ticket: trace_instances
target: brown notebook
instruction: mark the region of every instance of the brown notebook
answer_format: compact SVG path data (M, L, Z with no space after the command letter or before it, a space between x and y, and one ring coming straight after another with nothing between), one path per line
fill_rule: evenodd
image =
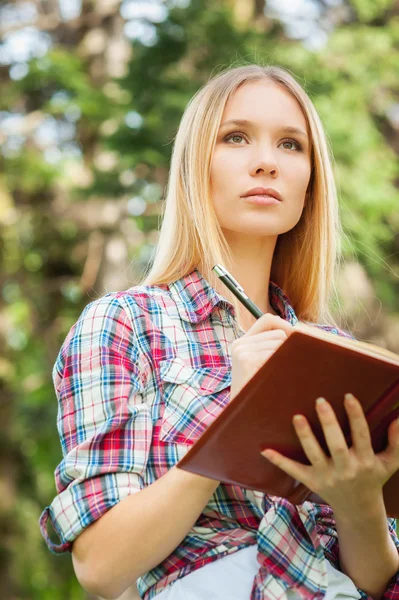
M309 489L263 457L259 452L268 447L304 464L310 465L292 423L293 414L304 414L326 455L330 456L315 406L315 399L322 395L331 403L349 446L351 442L350 425L344 405L344 394L351 391L362 404L370 429L374 453L382 452L388 444L387 430L390 423L399 416L399 355L369 343L350 339L314 328L310 331L300 326L292 333L229 403L178 463L178 468L231 484L285 498L296 505L306 501L325 502ZM384 485L383 492L387 516L399 518L399 470Z

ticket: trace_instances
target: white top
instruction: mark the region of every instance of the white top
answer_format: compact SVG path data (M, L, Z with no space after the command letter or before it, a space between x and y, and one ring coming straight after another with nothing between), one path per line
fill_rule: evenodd
M257 545L255 544L228 555L209 563L202 567L175 581L155 596L155 600L205 600L209 598L213 600L249 600L252 588L253 580L259 569L259 564L257 560ZM360 599L361 597L354 583L348 576L334 568L326 558L328 581L328 587L324 600L347 600ZM295 590L290 590L286 595L287 600L300 600Z

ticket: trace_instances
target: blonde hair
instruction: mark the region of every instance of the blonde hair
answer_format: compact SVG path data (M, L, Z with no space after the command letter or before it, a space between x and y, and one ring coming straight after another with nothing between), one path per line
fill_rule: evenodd
M306 119L311 145L311 161L312 171L307 193L307 200L300 219L293 229L278 236L271 268L270 279L282 288L289 299L299 320L337 326L329 308L332 296L338 301L335 285L342 234L336 189L332 166L332 153L318 113L304 89L288 71L278 66L251 64L226 69L209 80L190 100L183 114L174 142L162 224L152 263L137 285L156 285L172 283L202 265L201 273L214 288L221 284L211 268L219 262L231 272L233 268L233 258L216 216L210 191L210 169L213 152L225 104L232 94L243 84L263 79L271 80L283 86L298 102ZM233 305L238 316L238 302L227 288L223 294Z

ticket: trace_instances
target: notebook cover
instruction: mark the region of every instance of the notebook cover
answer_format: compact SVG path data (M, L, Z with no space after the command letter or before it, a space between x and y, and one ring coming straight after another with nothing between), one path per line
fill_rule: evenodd
M333 342L295 330L223 410L177 464L179 468L227 483L285 498L298 505L306 500L324 502L302 484L268 461L259 453L266 448L272 448L285 455L304 464L310 464L303 450L292 423L293 414L304 414L326 455L330 455L315 408L315 399L322 395L331 403L349 446L351 445L350 425L343 402L345 392L352 392L362 404L370 429L374 452L381 452L387 446L387 429L392 420L399 415L399 357L396 365L382 357L367 356L348 346L341 346ZM384 485L383 494L388 516L399 518L399 471Z

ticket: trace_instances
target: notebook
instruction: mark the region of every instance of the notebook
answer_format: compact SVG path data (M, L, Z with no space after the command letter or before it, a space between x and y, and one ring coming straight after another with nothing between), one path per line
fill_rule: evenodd
M320 396L325 397L332 405L349 447L351 443L350 425L344 405L344 393L351 392L361 402L369 425L374 452L378 453L386 448L388 440L387 431L389 424L399 416L399 355L370 343L343 337L315 328L301 329L299 325L229 403L177 464L178 468L227 483L285 498L296 505L307 500L324 503L324 500L261 455L263 449L272 448L286 456L307 465L311 464L303 450L292 422L293 415L298 413L306 416L311 427L326 455L330 456L315 406L316 399ZM399 470L384 484L383 493L387 516L399 518Z

